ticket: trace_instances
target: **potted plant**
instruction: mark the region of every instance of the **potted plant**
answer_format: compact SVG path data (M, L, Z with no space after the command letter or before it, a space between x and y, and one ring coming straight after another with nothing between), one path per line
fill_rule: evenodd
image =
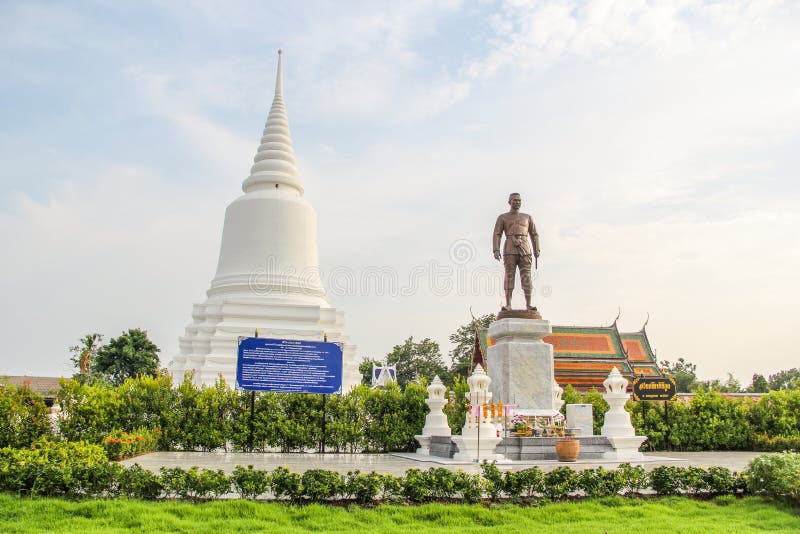
M513 436L531 436L531 430L527 422L523 419L521 415L517 414L518 415L514 415L511 421L512 431Z

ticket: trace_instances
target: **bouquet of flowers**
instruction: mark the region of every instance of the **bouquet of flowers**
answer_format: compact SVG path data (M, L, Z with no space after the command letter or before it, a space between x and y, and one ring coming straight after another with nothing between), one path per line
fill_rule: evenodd
M527 422L523 419L521 415L517 414L512 417L511 422L512 427L515 432L525 432L529 428Z

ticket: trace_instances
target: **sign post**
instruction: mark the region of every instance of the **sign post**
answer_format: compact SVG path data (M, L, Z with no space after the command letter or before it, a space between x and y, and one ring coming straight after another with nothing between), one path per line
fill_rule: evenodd
M342 385L342 347L336 343L312 341L261 338L239 338L236 382L239 388L248 391L269 391L274 392L323 394L340 393Z
M324 342L313 341L246 337L239 338L236 380L237 388L251 392L250 403L250 412L249 447L252 453L254 445L254 417L255 391L322 394L322 437L319 445L321 453L325 453L326 415L327 394L341 393L342 385L343 352L341 344L327 342L327 335Z
M677 386L674 377L646 377L636 376L633 382L633 399L636 401L669 401L674 400L677 394Z
M665 438L667 450L671 450L669 420L669 413L668 402L674 400L677 395L677 385L674 377L668 376L664 377L635 377L633 383L633 399L642 403L643 424L645 415L644 403L647 401L664 401L664 420L666 428Z

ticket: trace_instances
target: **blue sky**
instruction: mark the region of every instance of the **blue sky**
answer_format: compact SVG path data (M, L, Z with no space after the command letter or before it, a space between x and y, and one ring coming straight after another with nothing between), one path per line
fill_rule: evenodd
M454 288L440 292L427 283L401 295L381 295L363 286L352 292L330 291L332 304L346 312L348 329L362 356L380 357L408 336L435 338L449 351L448 335L475 313L495 312L503 297L487 291L458 291L459 280L501 275L491 256L491 228L510 191L519 191L541 230L543 254L535 298L553 324L609 324L622 307L620 328L636 330L650 313L649 334L661 358L687 357L706 379L732 372L740 379L798 365L792 336L797 296L800 141L800 6L790 1L530 1L469 2L3 2L0 6L0 245L0 293L5 297L0 326L6 344L0 373L69 374L67 347L92 330L112 337L134 325L147 329L160 347L165 364L177 350L177 339L214 274L225 206L237 196L248 173L272 97L277 48L285 49L285 94L300 174L320 222L320 257L323 271L349 270L358 278L371 269L391 268L402 281L418 269L449 268ZM467 260L452 260L453 247L467 247Z

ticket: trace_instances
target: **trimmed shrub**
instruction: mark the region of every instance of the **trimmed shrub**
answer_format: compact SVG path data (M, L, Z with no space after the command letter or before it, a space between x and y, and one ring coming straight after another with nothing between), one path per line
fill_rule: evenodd
M481 473L485 482L486 492L491 500L496 501L505 493L507 493L505 480L503 474L495 464L484 461L481 466Z
M660 495L674 495L679 493L682 488L682 479L679 467L666 465L662 465L654 468L649 474L650 483L653 490Z
M278 499L287 498L297 502L300 499L301 479L300 475L290 472L286 467L278 467L270 474L270 487L274 496Z
M204 500L220 496L230 491L230 478L221 470L201 469L195 466L183 471L180 467L170 468L162 468L160 477L164 490L168 495L195 500Z
M749 475L747 479L747 487L753 494L763 494L769 497L784 500L795 505L800 504L800 454L789 452L775 454L763 455L752 460L749 465Z
M703 482L706 490L709 494L716 495L720 495L733 494L737 493L737 478L735 473L724 467L716 466L711 466L702 473Z
M269 472L254 469L252 465L248 465L247 468L236 466L231 476L231 482L235 490L245 499L255 499L264 494L269 490L270 481Z
M543 491L546 496L552 499L557 499L566 497L580 488L580 476L577 472L566 466L561 466L545 474Z
M141 468L137 463L122 472L119 482L119 488L120 494L132 498L147 500L156 500L162 493L164 488L159 476L145 469Z
M516 472L506 472L504 475L504 490L507 495L513 499L521 498L528 499L545 493L545 474L538 466L527 469Z
M579 479L578 484L585 494L590 497L602 497L616 495L622 491L626 483L624 477L624 473L618 470L607 470L601 467L594 469L584 469L579 475Z
M390 474L381 474L381 498L384 500L398 498L403 495L403 481L404 477L401 477Z
M344 489L344 482L340 474L336 472L320 469L312 469L304 472L301 478L301 497L312 502L320 502L334 499L342 493Z
M628 462L618 465L617 470L623 482L622 493L626 495L632 495L641 492L649 487L650 481L647 473L643 466L638 466L634 467Z
M349 471L345 477L343 493L348 497L353 499L360 504L365 504L371 502L378 496L382 489L383 483L383 477L379 474L372 472L363 475L358 469L354 471Z
M430 499L431 495L431 489L428 474L416 468L411 468L406 471L401 483L401 493L407 499L412 502L424 502Z
M104 464L86 465L78 464L70 467L69 485L67 491L69 496L77 498L117 497L120 492L120 482L125 468L117 463L106 463Z

